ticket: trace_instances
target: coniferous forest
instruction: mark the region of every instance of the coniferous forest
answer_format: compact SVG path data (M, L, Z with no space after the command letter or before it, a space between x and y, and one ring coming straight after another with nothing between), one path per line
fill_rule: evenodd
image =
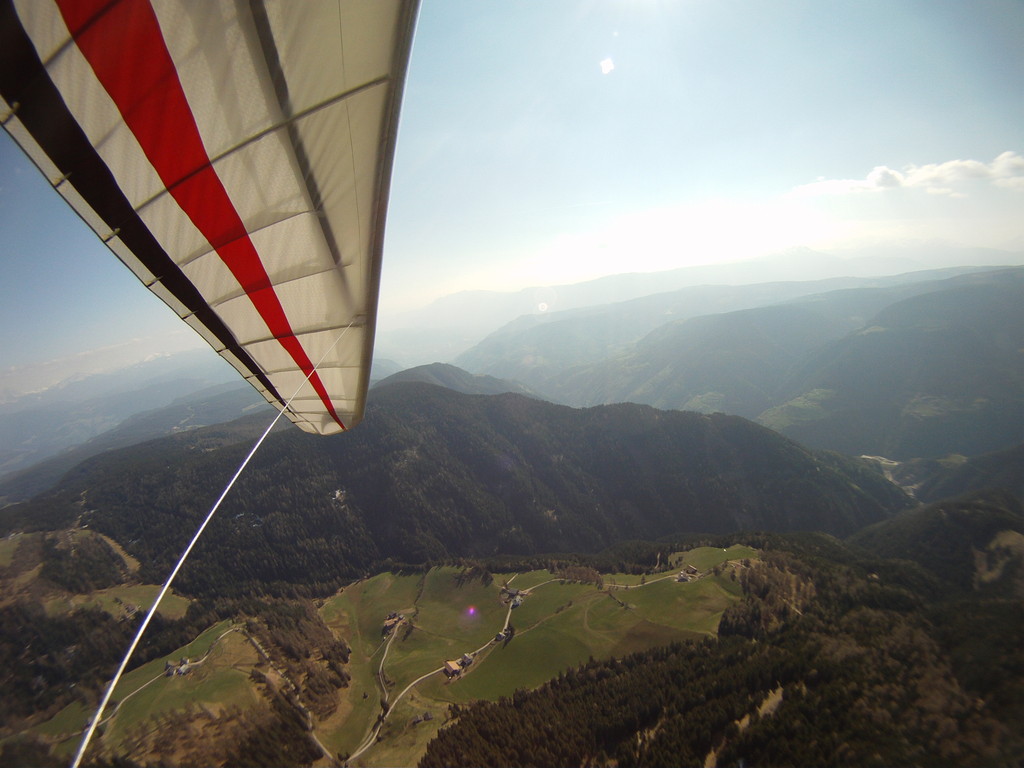
M225 596L254 592L322 597L372 569L449 558L557 552L595 552L629 539L748 530L820 530L844 536L911 504L907 496L863 463L834 453L814 452L740 417L665 411L627 404L578 410L513 395L471 396L412 381L381 387L364 424L341 440L323 440L291 430L272 435L223 506L181 574L178 587L188 595ZM77 522L121 542L142 564L142 579L157 583L168 572L221 487L244 456L255 424L241 422L198 430L99 455L69 472L55 489L28 502L0 509L0 532L49 530Z
M1024 753L1024 738L1018 726L1024 713L1024 608L1020 588L1024 576L1018 559L1013 575L978 592L954 570L947 576L922 571L920 562L882 559L823 537L768 536L761 542L767 553L761 567L748 569L741 577L745 599L722 617L718 639L664 648L619 659L596 661L569 671L539 689L500 700L452 707L452 722L429 746L420 766L517 766L584 765L657 766L704 765L711 754L717 765L1019 765ZM1019 504L1007 496L968 499L927 511L934 524L953 511L973 512L978 524L970 532L982 535L980 508L1021 521ZM959 551L970 551L959 539Z
M411 382L382 388L367 424L344 441L312 441L292 430L275 435L198 546L175 587L184 604L178 615L157 614L128 671L175 652L221 621L238 628L262 656L248 683L260 700L247 708L190 708L165 714L135 737L143 764L306 765L324 756L310 736L314 723L333 719L353 678L350 639L328 626L319 608L339 590L379 572L426 575L433 565L459 565L454 585L492 584L492 575L547 569L557 579L602 587L606 575L664 573L666 552L744 544L760 555L731 566L736 598L707 638L597 659L564 670L549 683L493 701L452 704L421 765L1017 765L1024 750L1018 723L1024 720L1024 517L1015 490L983 490L989 478L1015 477L991 457L970 477L967 464L943 481L967 493L918 506L869 462L809 450L738 417L665 412L629 405L576 410L511 395L478 398ZM101 610L92 599L105 590L162 581L227 469L237 463L256 425L244 419L102 454L76 467L52 491L0 511L6 542L0 609L3 765L62 765L49 743L24 734L72 706L92 707L142 618L122 602ZM934 466L907 468L937 478ZM94 759L132 762L102 751ZM510 631L502 647L523 642Z

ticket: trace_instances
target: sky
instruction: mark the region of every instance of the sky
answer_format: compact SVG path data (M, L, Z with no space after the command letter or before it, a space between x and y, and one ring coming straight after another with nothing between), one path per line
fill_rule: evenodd
M1024 3L1014 0L834 0L617 0L578 2L422 0L402 111L388 217L379 318L382 328L399 313L460 289L506 290L570 283L610 274L738 260L797 246L838 252L864 246L941 243L1024 251ZM0 143L0 378L68 358L68 369L202 345L197 336L143 288L61 201L3 133Z

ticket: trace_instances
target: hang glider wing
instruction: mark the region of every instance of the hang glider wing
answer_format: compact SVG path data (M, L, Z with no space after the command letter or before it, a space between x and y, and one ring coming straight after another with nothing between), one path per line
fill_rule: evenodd
M249 3L177 0L0 0L0 121L58 191L121 260L279 409L297 391L287 415L305 431L328 434L352 427L362 415L371 362L385 214L399 107L417 7L412 0L253 0Z

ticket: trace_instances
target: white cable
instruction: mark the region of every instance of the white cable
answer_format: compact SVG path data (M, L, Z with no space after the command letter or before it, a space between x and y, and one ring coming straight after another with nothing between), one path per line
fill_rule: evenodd
M170 574L139 628L120 665L111 681L79 747L71 768L78 768L115 688L159 605L198 539L241 474L262 444L295 398L317 370L319 366L333 350L351 327L351 322L342 332L313 368L289 399L254 445L201 524Z

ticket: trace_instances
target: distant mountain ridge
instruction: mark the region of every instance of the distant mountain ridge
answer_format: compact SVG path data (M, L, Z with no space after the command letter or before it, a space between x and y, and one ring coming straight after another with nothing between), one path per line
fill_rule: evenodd
M785 412L763 417L764 422L782 430L819 412L822 387L765 404L765 389L785 377L792 355L768 354L769 347L785 341L777 334L750 354L751 339L740 353L723 348L701 358L701 333L715 334L711 324L678 329L691 335L673 344L667 335L670 321L794 301L814 290L834 289L828 301L835 301L840 286L873 286L882 293L896 285L908 295L938 275L969 274L982 268L968 267L879 278L833 278L826 281L691 287L604 306L592 302L669 288L674 280L691 283L701 276L748 282L757 278L761 268L750 263L645 274L619 275L576 285L519 292L531 301L550 305L540 314L535 303L518 307L527 313L492 334L489 340L458 359L464 369L506 380L501 389L516 389L511 380L526 385L526 393L576 405L626 400L705 411L724 410L755 418L765 409L785 406ZM209 350L193 350L107 374L98 374L0 404L0 478L9 477L119 425L126 417L156 408L212 384L238 379L236 373ZM453 313L445 314L445 301L419 317L418 337L444 338L440 326L459 316L461 325L483 336L493 328L479 325L454 296ZM803 279L813 275L814 260L851 264L858 260L845 260L801 250L779 257L792 269L804 269ZM665 356L655 377L650 363L636 356L642 335L650 333L650 345L662 336ZM374 363L375 380L400 371L400 364L379 356ZM865 307L833 328L837 333L867 319ZM685 376L673 362L687 346L697 355L689 359ZM503 300L485 291L475 298L483 309L500 305ZM820 316L807 319L815 334L828 330L833 322ZM820 440L813 427L803 439L826 447L850 449ZM977 450L992 450L1006 445L981 442ZM1001 252L970 253L968 261ZM418 353L427 354L431 346L418 345ZM561 305L577 306L569 311L557 311ZM866 452L881 452L877 443Z
M826 253L802 247L736 262L685 267L648 273L623 273L567 285L542 285L507 291L465 291L444 296L423 308L380 318L377 339L377 353L398 359L408 366L423 364L436 360L458 362L456 358L482 340L491 331L522 316L536 316L624 301L658 293L705 285L742 286L768 282L871 279L918 271L922 278L937 265L951 274L1009 264L1021 264L1024 254L994 249L962 248L931 246L924 248L888 248Z
M785 306L801 306L820 315L815 321L837 325L832 336L860 328L872 316L900 299L941 290L949 280L959 278L963 270L939 270L880 278L852 278L744 285L705 285L659 293L627 301L543 315L526 315L508 324L454 361L470 371L513 377L539 387L555 380L564 372L585 363L599 364L621 355L630 355L634 344L642 343L651 335L667 337L693 319L721 317L746 310L756 311Z
M459 358L474 370L520 380L562 402L579 405L629 401L703 412L725 411L751 418L810 445L844 452L904 458L960 453L971 455L1004 448L1024 440L1024 311L1024 267L964 274L951 278L845 289L798 297L763 306L667 321L635 343L620 343L619 323L605 321L630 304L602 309L579 321L568 318L545 326L516 323Z
M598 364L629 352L631 346L656 330L694 318L774 305L828 292L860 290L865 299L859 313L862 320L897 298L931 290L929 282L972 271L966 267L883 277L810 279L743 284L705 284L668 290L672 282L666 279L655 292L645 296L561 311L524 314L493 332L475 346L456 357L453 363L470 371L520 380L543 391L557 388L559 376L576 366ZM882 297L873 303L867 298L875 293Z
M531 397L540 397L524 384L498 379L494 377L480 374L472 374L453 365L442 363L432 363L399 371L374 384L374 389L405 382L420 382L437 385L464 394L493 395L507 393L516 393Z
M230 383L199 391L177 399L169 405L131 415L115 426L82 443L36 463L24 470L12 473L0 480L0 501L22 501L53 486L65 472L91 457L110 450L126 447L174 433L234 420L249 412L266 411L268 424L273 410L255 389L244 383Z
M882 310L859 330L808 356L783 388L782 405L761 415L757 420L807 444L854 454L878 454L898 459L941 456L951 453L978 455L1024 442L1024 290L1024 268L952 279L943 290L901 300Z

